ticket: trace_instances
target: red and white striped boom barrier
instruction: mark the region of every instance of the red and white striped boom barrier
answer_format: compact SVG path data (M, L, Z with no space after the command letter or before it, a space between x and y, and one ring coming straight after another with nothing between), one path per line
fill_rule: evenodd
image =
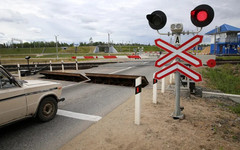
M141 59L141 57L137 55L130 55L128 56L73 56L72 59L132 59L130 58L137 59Z

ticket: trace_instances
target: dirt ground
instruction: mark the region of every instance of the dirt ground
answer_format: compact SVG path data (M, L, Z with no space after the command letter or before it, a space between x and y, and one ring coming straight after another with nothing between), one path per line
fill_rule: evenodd
M202 54L209 54L210 52L210 46L206 47L199 53Z
M134 125L134 96L106 116L101 120L90 127L61 148L61 150L128 150L132 149L139 150L206 150L240 150L240 116L232 113L224 106L235 105L233 102L224 100L214 99L204 99L192 96L189 98L181 98L181 106L185 106L183 112L186 118L182 120L174 120L171 115L175 107L175 96L170 90L163 94L162 95L160 89L158 92L158 104L152 104L152 88L144 88L142 94L141 125Z

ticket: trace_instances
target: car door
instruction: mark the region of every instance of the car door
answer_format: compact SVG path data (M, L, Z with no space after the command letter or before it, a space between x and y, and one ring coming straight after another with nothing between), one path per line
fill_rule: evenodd
M19 86L16 84L12 83L10 77L4 71L0 69L0 125L8 123L25 117L27 112L26 99L23 88Z

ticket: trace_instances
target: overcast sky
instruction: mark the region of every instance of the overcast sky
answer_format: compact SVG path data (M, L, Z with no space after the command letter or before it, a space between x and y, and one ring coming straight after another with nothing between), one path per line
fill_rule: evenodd
M239 0L1 0L0 11L0 43L8 42L13 38L17 38L26 41L54 41L55 39L54 35L58 35L58 40L61 42L73 43L88 42L91 36L94 42L99 41L106 42L108 41L107 34L111 32L111 40L116 43L134 43L153 44L155 39L160 37L169 41L170 37L164 36L159 36L156 31L153 30L149 27L146 15L151 13L156 10L162 10L167 16L167 24L160 32L169 32L171 23L183 23L184 27L184 30L194 30L197 28L191 23L190 16L190 11L200 4L207 4L213 7L215 13L215 17L212 23L206 27L205 26L200 34L204 34L212 29L225 23L233 26L240 27L240 17ZM210 42L209 38L205 37L204 42ZM185 36L181 39L189 38Z

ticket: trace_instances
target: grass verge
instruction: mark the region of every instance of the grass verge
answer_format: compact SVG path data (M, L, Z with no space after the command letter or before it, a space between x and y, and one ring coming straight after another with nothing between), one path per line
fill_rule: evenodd
M240 56L219 56L215 58L217 59L215 60L225 61L223 60L228 61L240 60Z
M229 108L232 112L237 114L240 115L240 104L239 104L235 106L229 106Z
M211 88L220 90L225 93L234 94L239 94L240 96L240 65L236 65L226 64L224 65L218 66L214 68L207 68L202 71L202 73L203 77L207 79L207 86Z

